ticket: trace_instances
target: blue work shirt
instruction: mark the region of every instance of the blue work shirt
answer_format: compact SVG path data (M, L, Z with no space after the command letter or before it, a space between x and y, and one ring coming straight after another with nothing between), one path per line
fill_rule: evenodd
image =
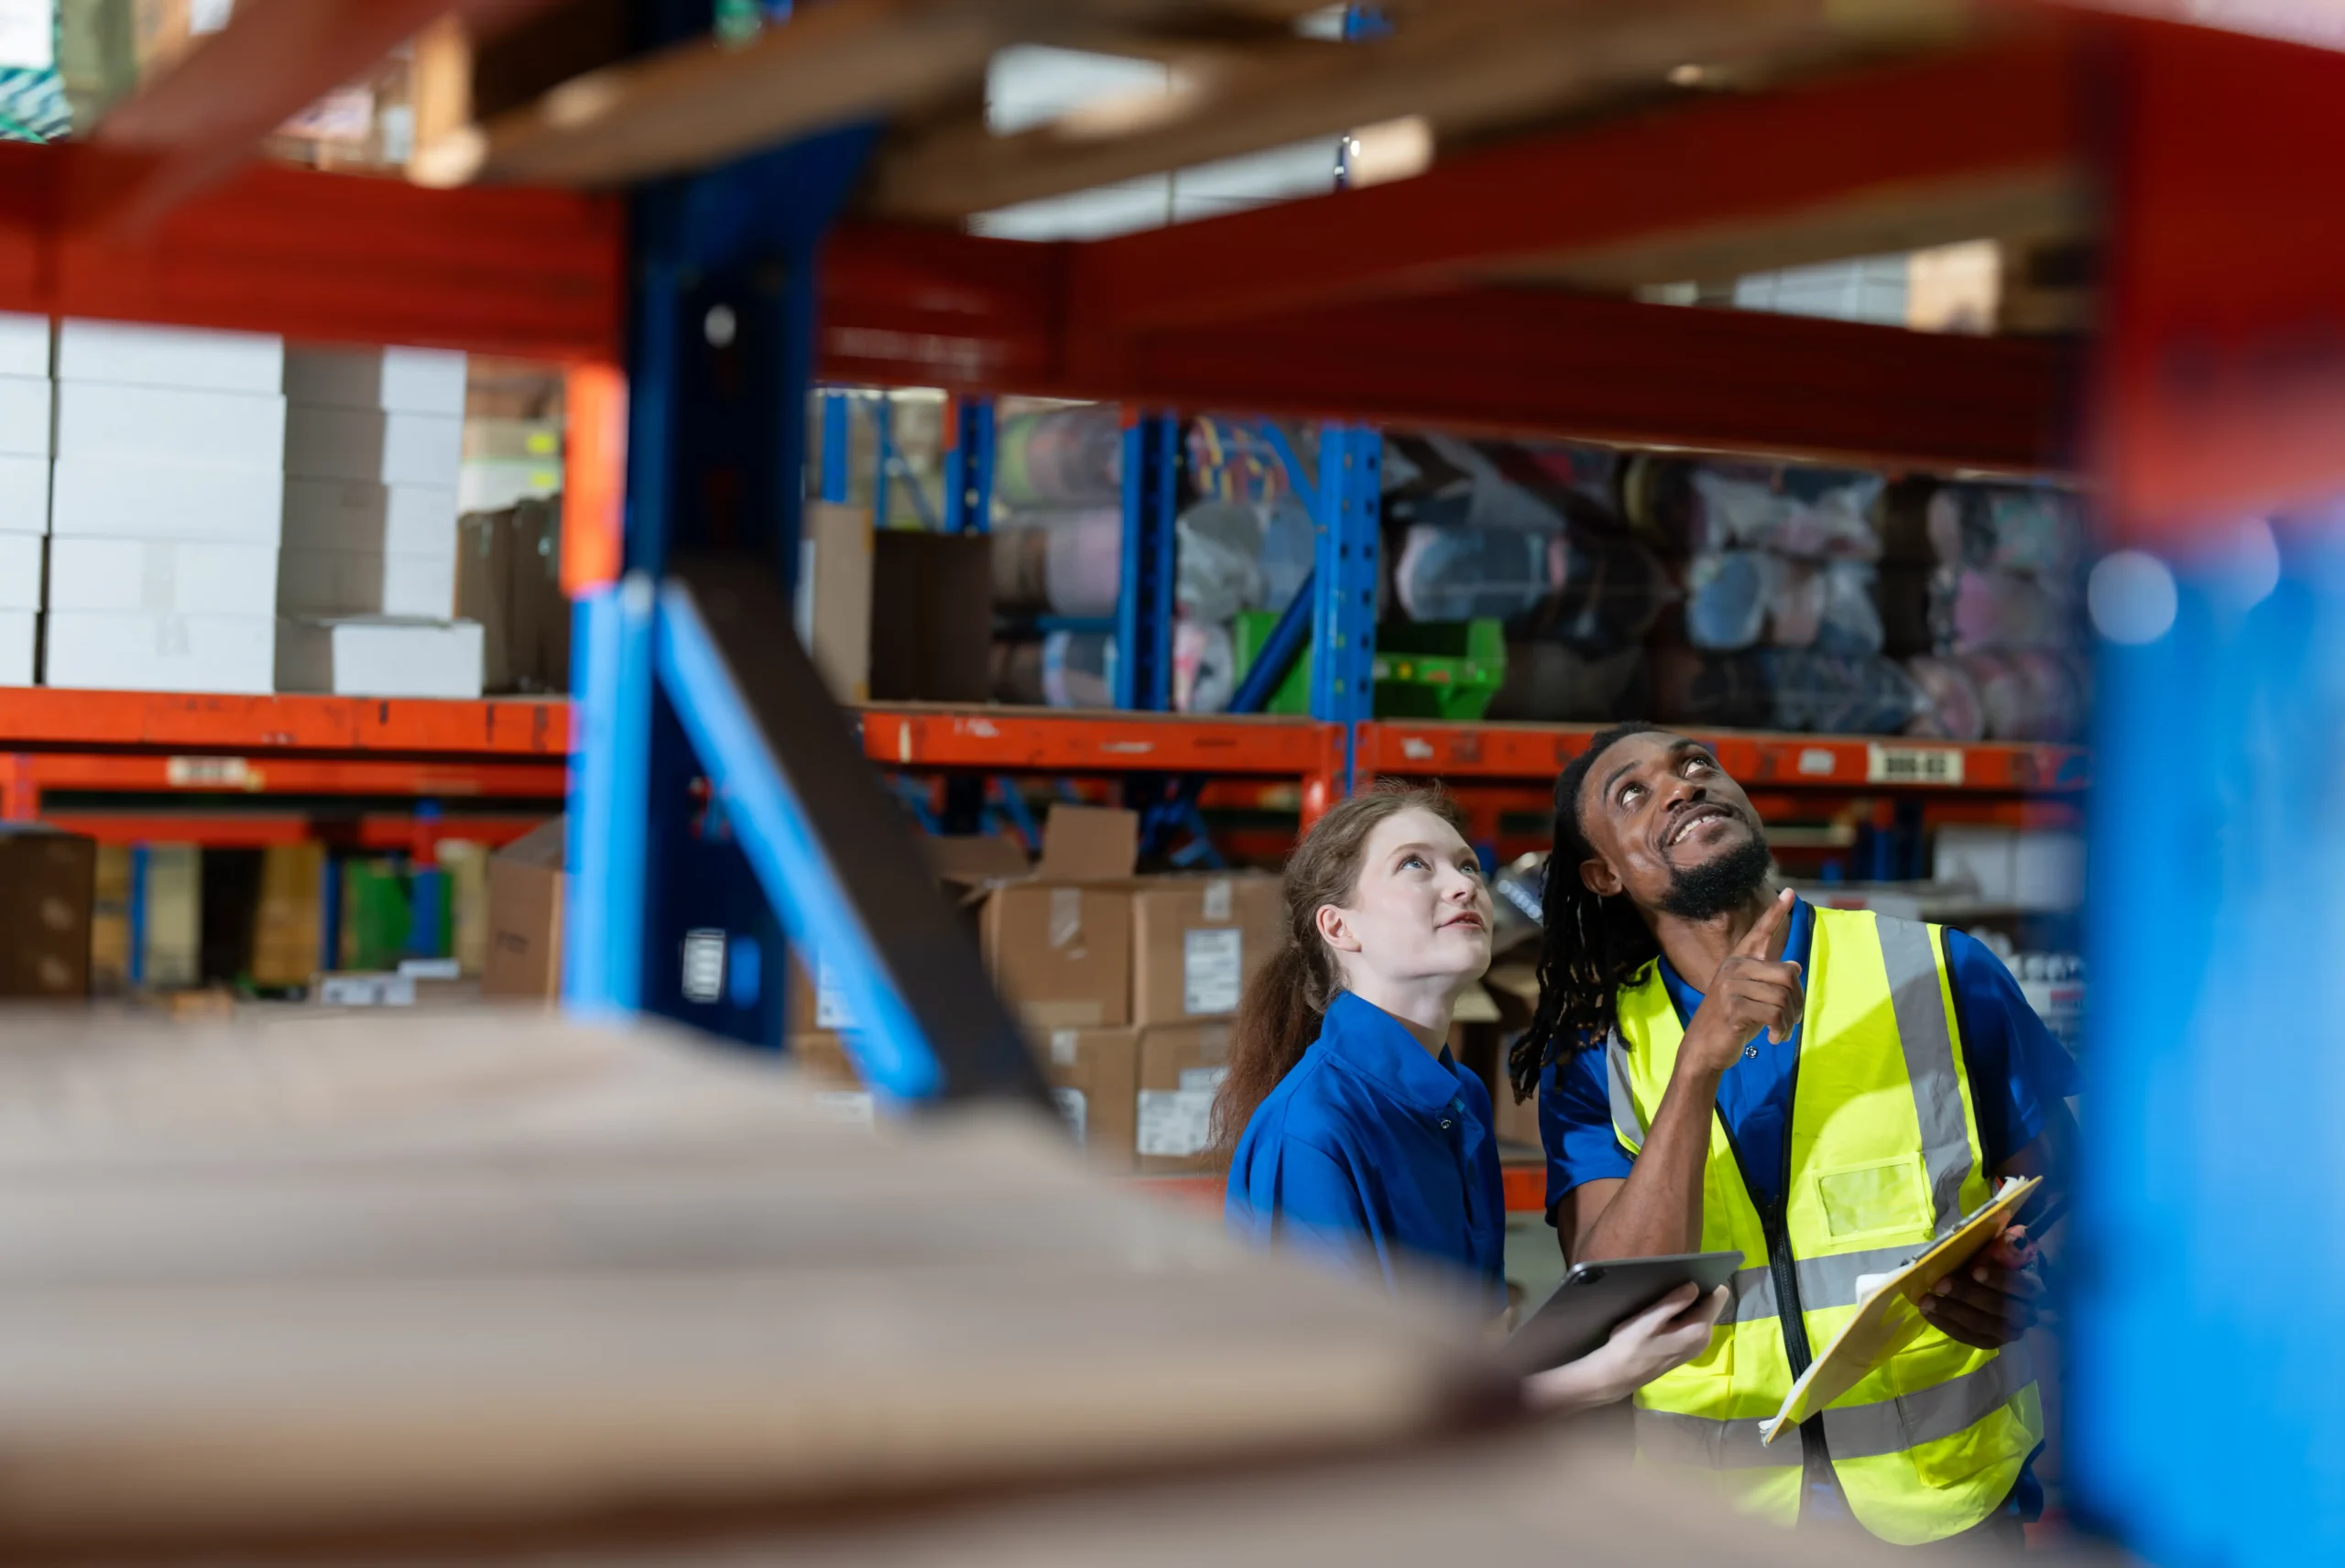
M1991 1172L2034 1140L2043 1129L2046 1104L2075 1094L2075 1062L2041 1021L2004 964L1991 950L1964 932L1947 930L1945 947L1972 1102L1986 1165ZM1615 1138L1602 1051L1585 1051L1548 1066L1542 1074L1539 1109L1543 1140L1548 1159L1547 1210L1551 1225L1562 1198L1587 1181L1628 1177L1632 1159ZM1762 1030L1747 1044L1743 1059L1720 1078L1717 1104L1746 1164L1745 1178L1755 1203L1780 1205L1800 1040L1797 1028L1789 1040L1776 1044ZM1796 899L1789 924L1783 958L1808 965L1815 921L1811 905ZM1659 970L1682 1023L1688 1022L1704 999L1663 957ZM2033 1454L2006 1507L2030 1520L2042 1512L2042 1488L2032 1474Z
M1390 1286L1398 1267L1428 1259L1467 1273L1490 1293L1493 1312L1504 1308L1505 1203L1488 1092L1478 1075L1458 1065L1445 1050L1436 1059L1391 1015L1346 992L1330 1005L1316 1040L1249 1118L1238 1143L1227 1184L1226 1218L1232 1232L1260 1245L1288 1247L1359 1272L1378 1272Z

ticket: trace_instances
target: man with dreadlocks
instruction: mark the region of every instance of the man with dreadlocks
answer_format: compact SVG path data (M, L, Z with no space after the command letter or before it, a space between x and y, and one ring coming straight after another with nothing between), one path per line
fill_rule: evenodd
M1646 726L1627 724L1601 735L1559 778L1536 1016L1510 1062L1518 1096L1539 1089L1551 1220L1573 1261L1738 1249L1748 1262L1706 1354L1638 1392L1635 1432L1644 1459L1699 1470L1744 1508L1783 1524L1849 1517L1885 1541L1922 1544L1973 1530L2012 1544L2042 1502L2029 1468L2043 1432L2039 1392L2018 1340L2035 1317L2033 1245L2016 1226L1924 1301L1917 1336L1789 1439L1762 1446L1759 1434L1812 1357L1848 1320L1874 1276L1894 1270L1991 1197L1996 1177L2045 1171L2066 1140L2071 1064L1993 953L1963 933L1862 911L1822 909L1770 889L1771 853L1749 799L1704 745Z

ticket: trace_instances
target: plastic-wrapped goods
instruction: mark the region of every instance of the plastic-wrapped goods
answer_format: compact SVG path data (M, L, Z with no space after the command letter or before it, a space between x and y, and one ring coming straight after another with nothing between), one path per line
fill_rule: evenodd
M1121 413L1115 404L1086 404L1022 412L1002 419L997 431L994 493L997 502L1012 506L1035 504L1119 502L1122 440Z
M1274 503L1294 495L1289 474L1275 446L1263 432L1263 421L1201 416L1190 421L1184 434L1191 480L1200 497L1233 503ZM1285 427L1284 431L1293 451L1305 464L1313 460L1315 428Z
M1384 442L1381 504L1384 517L1398 528L1430 525L1491 529L1554 529L1570 523L1603 530L1619 527L1608 499L1597 499L1574 482L1565 481L1522 448L1509 442L1476 442L1437 434L1387 432Z
M1644 665L1643 649L1632 647L1608 655L1593 656L1558 643L1544 641L1510 642L1503 681L1486 713L1489 719L1553 722L1599 721L1614 718Z
M2070 739L2080 734L2088 713L2089 693L2078 661L2060 654L2038 650L1965 655L1959 661L1980 691L1986 737L2004 741L2057 742Z
M1558 586L1561 561L1551 561L1553 533L1515 528L1445 527L1422 523L1408 527L1394 571L1395 591L1402 610L1413 620L1455 621L1488 616L1511 621L1536 609Z
M1819 653L1852 658L1870 657L1882 653L1885 640L1883 622L1876 593L1876 570L1871 562L1838 559L1824 563L1814 571L1819 586L1818 614L1813 645Z
M1936 645L1942 651L1962 653L2020 649L2058 649L2073 646L2078 639L2074 601L2036 579L1986 568L1940 569L1932 577L1930 615Z
M1757 550L1730 550L1696 555L1686 570L1685 615L1687 640L1697 648L1712 651L1733 651L1755 647L1766 631L1769 609L1783 567L1776 557Z
M2050 581L2069 577L2077 571L2086 550L2085 528L2080 504L2073 495L2042 486L2001 486L1948 484L1933 492L1926 506L1926 528L1934 554L1941 564L1953 568L1988 569Z
M1264 545L1264 508L1254 505L1205 502L1193 506L1176 518L1175 601L1182 616L1198 621L1226 623L1242 611L1260 608L1265 593L1261 562Z
M1119 508L1110 506L1042 512L1028 510L993 528L991 536L995 603L1002 609L1046 610L1059 615L1089 617L1114 614L1122 569L1122 520Z
M1257 607L1275 613L1283 611L1294 596L1312 580L1315 569L1317 542L1314 524L1306 507L1290 495L1263 506L1263 538L1260 563L1262 592Z
M1922 695L1904 670L1892 661L1878 657L1844 658L1802 648L1768 648L1758 653L1768 691L1772 726L1799 732L1893 735L1904 732L1917 711Z
M1555 485L1584 496L1608 512L1617 514L1620 476L1623 461L1621 453L1609 448L1543 443L1523 443L1520 449L1525 459Z
M1838 558L1872 561L1880 556L1881 541L1873 518L1885 486L1879 474L1807 468L1776 468L1742 464L1707 463L1696 468L1691 480L1695 498L1689 541L1696 550L1762 549L1801 559Z
M1069 708L1112 708L1116 670L1115 641L1112 634L1062 631L1053 632L1038 641L998 642L993 648L993 687L996 700L1007 703Z
M1961 659L1925 656L1907 659L1905 668L1919 691L1920 701L1914 716L1908 724L1906 733L1913 736L1971 743L1986 737L1986 709L1980 689Z
M1773 714L1767 671L1758 653L1707 654L1691 648L1670 646L1654 649L1651 657L1651 709L1656 721L1695 727L1765 727Z
M1607 654L1642 644L1676 592L1655 555L1631 536L1576 528L1550 539L1551 578L1557 587L1544 601L1510 625L1510 633L1565 643L1592 654Z
M1693 485L1696 464L1689 460L1646 452L1631 455L1622 466L1620 480L1621 515L1634 534L1651 548L1668 557L1692 554L1696 505Z
M1237 686L1235 643L1227 622L1177 621L1173 637L1172 703L1176 711L1196 713L1225 712Z

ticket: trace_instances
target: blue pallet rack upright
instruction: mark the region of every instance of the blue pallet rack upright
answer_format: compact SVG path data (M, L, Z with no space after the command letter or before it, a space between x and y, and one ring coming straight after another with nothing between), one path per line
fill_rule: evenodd
M658 1013L768 1049L782 1043L783 943L820 947L860 1029L851 1041L867 1081L895 1100L997 1094L1048 1105L1039 1071L857 744L793 633L791 605L805 477L818 243L877 136L868 124L827 132L712 171L641 189L632 200L629 434L621 580L582 601L578 688L583 746L573 788L564 998L578 1011Z

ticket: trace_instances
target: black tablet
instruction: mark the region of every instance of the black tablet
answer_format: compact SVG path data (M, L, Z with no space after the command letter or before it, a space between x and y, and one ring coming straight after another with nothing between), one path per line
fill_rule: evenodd
M1591 1262L1577 1264L1508 1339L1505 1356L1524 1376L1563 1365L1601 1347L1618 1324L1651 1306L1682 1285L1691 1282L1706 1292L1725 1283L1743 1264L1743 1255L1738 1250Z

